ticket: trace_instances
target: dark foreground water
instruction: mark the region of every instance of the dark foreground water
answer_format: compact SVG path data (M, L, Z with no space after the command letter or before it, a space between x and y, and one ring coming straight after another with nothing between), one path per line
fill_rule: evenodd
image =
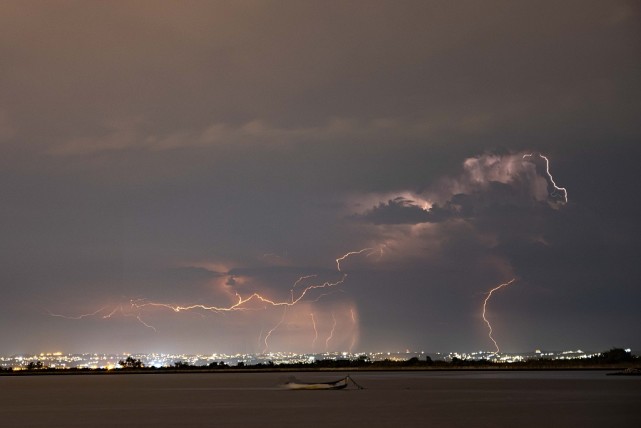
M385 372L353 373L352 377L366 388L331 391L294 391L277 387L291 374L304 381L328 381L343 377L340 373L233 373L187 374L16 376L0 377L0 427L289 427L562 427L641 427L641 377L621 377L605 376L605 372L454 372Z

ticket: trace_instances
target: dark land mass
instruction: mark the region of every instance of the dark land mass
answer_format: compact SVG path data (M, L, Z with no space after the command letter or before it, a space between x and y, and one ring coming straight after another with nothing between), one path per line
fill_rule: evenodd
M198 373L227 372L231 373L256 372L276 372L345 371L439 371L462 370L600 370L613 370L617 373L637 375L641 367L641 358L618 347L589 358L581 359L533 359L519 362L499 363L486 360L465 360L454 358L450 361L433 360L428 357L421 359L415 357L402 361L383 360L379 361L371 361L364 356L357 359L335 359L320 360L310 363L286 363L276 364L270 362L251 365L241 362L232 367L223 362L214 362L208 365L200 366L178 361L171 367L145 367L141 361L131 357L120 361L121 369L116 370L79 368L48 368L40 362L31 362L22 370L0 369L0 375L86 374L107 374Z

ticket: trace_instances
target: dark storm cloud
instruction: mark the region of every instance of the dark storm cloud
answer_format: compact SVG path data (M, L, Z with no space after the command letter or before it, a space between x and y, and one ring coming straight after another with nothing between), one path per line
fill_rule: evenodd
M445 178L434 186L435 190L425 190L424 195L428 200L422 208L415 201L402 196L382 202L363 213L352 215L355 219L379 225L434 223L453 218L459 218L469 220L484 216L490 218L495 217L494 210L508 208L523 209L536 211L542 205L547 205L551 208L558 208L567 203L567 190L556 185L548 170L548 165L543 157L538 154L485 154L463 161L463 174L459 177Z
M486 347L484 325L478 323L478 301L488 287L517 275L518 283L504 294L511 305L497 305L495 315L503 314L505 340L518 349L562 345L608 348L613 330L622 341L639 348L633 326L641 322L629 303L638 300L638 201L635 197L641 108L639 7L635 2L386 2L185 2L145 1L123 4L58 1L54 2L3 2L0 8L0 258L4 298L0 305L2 326L23 325L32 335L0 327L0 353L51 348L110 351L124 342L147 349L200 350L258 350L260 328L271 329L282 317L281 311L259 313L256 318L156 312L143 314L160 327L157 335L131 317L55 325L42 308L76 315L135 299L225 305L237 302L234 290L288 291L298 275L336 276L336 258L350 251L372 248L343 262L348 279L324 307L326 321L351 305L358 309L362 348L421 347L438 350ZM548 154L555 182L569 190L568 204L555 195L540 158L523 163L522 153ZM312 306L303 308L295 324L305 331Z
M174 268L167 269L159 273L164 277L179 280L205 280L223 276L227 276L227 272L217 272L201 267L176 267Z
M415 294L431 300L437 290L447 291L441 299L451 301L447 308L458 307L476 315L469 318L469 325L473 326L478 315L479 301L471 298L470 289L481 295L492 287L513 277L517 279L514 288L505 291L509 301L522 307L505 310L515 322L512 333L505 332L512 344L524 343L517 331L528 331L530 340L555 342L557 347L574 336L588 342L590 333L576 325L573 319L590 326L592 333L600 328L598 319L607 316L623 320L630 309L623 301L615 310L598 303L598 298L611 303L614 281L622 281L620 273L612 270L621 269L634 276L640 273L628 260L636 244L633 238L615 244L613 236L603 230L605 218L595 216L588 205L599 206L601 214L609 210L596 201L569 200L567 204L560 201L544 169L523 163L524 170L518 171L514 160L523 159L520 155L485 155L466 160L463 174L446 178L441 185L450 189L470 188L449 198L444 206L450 214L446 223L430 224L427 210L410 235L398 220L397 234L390 227L391 222L380 223L381 236L388 240L389 246L408 257L413 257L417 247L422 255L422 275L406 278L404 270L408 265L402 258L392 260L402 269L396 279L388 279L398 285L393 289L398 292L400 283L426 284L429 290ZM549 333L530 326L534 319L540 319L542 312L553 314L561 328L553 340ZM446 313L434 307L428 318L435 324L449 319ZM421 323L421 311L406 314L417 324ZM463 329L456 333L471 338L478 333ZM603 167L617 161L616 157L608 156L603 159ZM482 174L477 174L477 165L492 165ZM590 165L582 165L579 169L590 175ZM622 183L621 197L630 183ZM638 210L638 204L630 204L631 209ZM448 321L448 329L458 328ZM559 171L552 162L551 172ZM376 208L365 215L377 214ZM628 214L620 212L619 217L626 218ZM437 246L430 246L429 242L438 242ZM402 205L412 205L401 199ZM624 169L631 168L628 161ZM403 304L411 307L409 300ZM591 319L587 312L595 314Z
M535 6L524 3L481 4L461 1L444 7L425 2L407 3L403 8L387 1L369 5L335 3L331 6L308 3L226 3L178 5L170 3L140 2L125 8L71 2L6 6L2 51L7 61L2 86L10 129L33 138L31 142L64 148L66 153L135 147L187 144L212 129L242 130L245 125L262 121L272 128L285 130L322 127L334 120L374 120L387 126L414 124L425 130L476 134L515 123L541 129L557 128L556 121L573 121L603 111L608 121L618 121L631 114L625 109L615 114L620 88L637 75L625 55L632 55L635 9L627 3L586 5L582 2L551 3Z

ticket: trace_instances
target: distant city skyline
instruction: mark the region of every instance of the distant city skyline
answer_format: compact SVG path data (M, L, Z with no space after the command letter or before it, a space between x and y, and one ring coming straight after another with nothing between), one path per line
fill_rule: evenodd
M0 93L0 355L11 355L46 350L77 352L251 353L288 352L303 354L381 349L468 350L509 353L538 349L641 349L641 263L641 200L639 196L641 145L641 10L635 2L566 1L562 2L307 1L181 2L143 0L132 4L106 2L10 1L0 3Z
M275 352L264 354L226 354L222 353L200 354L130 353L117 354L87 353L67 354L60 352L6 356L0 355L0 368L18 370L22 370L38 363L38 368L60 369L61 370L78 368L83 369L104 369L111 370L123 368L123 361L130 359L139 361L146 367L175 367L178 363L190 366L207 366L212 363L229 366L267 364L309 364L323 360L358 360L364 357L370 361L407 361L413 358L423 360L430 359L434 361L451 361L457 359L469 361L487 360L495 362L512 363L538 359L561 360L576 360L587 359L600 355L600 352L587 352L579 349L567 351L540 351L513 353L497 355L491 352L476 351L470 352L443 352L407 351L365 352L358 353L336 352L309 354L301 354L281 352ZM629 354L631 349L625 349Z

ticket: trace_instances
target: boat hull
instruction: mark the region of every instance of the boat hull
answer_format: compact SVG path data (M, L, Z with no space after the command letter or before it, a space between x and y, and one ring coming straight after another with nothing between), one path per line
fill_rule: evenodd
M345 378L334 382L320 383L307 383L289 382L283 385L285 388L295 390L330 390L343 389L347 387L347 378Z

